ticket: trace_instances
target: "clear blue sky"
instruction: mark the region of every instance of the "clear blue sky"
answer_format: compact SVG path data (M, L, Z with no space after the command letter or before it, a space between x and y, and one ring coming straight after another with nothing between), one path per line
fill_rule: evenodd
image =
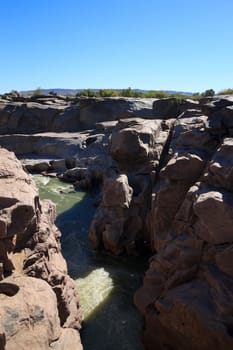
M25 90L38 88L130 88L173 90L199 92L212 88L217 91L226 88L233 88L233 0L95 0L0 0L0 27L1 31L0 48L0 93L13 90Z

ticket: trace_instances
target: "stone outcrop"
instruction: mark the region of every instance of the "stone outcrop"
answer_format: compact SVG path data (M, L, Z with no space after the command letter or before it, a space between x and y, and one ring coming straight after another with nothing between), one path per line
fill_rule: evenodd
M0 300L1 304L0 311L1 318L0 331L0 349L13 350L20 348L24 349L47 350L52 348L57 350L68 349L82 349L79 335L77 331L72 328L61 328L59 315L57 309L57 301L56 296L49 285L44 281L40 279L30 277L26 277L20 274L15 274L4 279L0 284Z
M153 102L153 112L154 118L163 119L177 118L179 115L189 110L195 111L195 113L200 112L201 112L201 107L199 101L197 101L189 99L178 99L174 97L168 97L170 98L165 98L159 99Z
M159 164L160 157L164 146L166 144L169 133L167 126L161 121L150 121L137 118L133 118L119 121L110 138L109 151L116 164L106 173L103 185L103 197L100 205L97 209L90 230L90 238L95 249L105 249L115 254L119 254L125 252L128 254L138 254L143 251L149 243L150 239L147 223L147 216L150 206L151 189L154 173Z
M107 121L113 121L126 118L135 117L140 117L148 119L153 119L153 110L152 108L154 100L155 99L143 98L93 98L81 98L79 102L80 106L80 121L82 129L88 129L92 128L97 123Z
M79 99L79 129L97 129L52 137L58 141L50 143L41 133L41 143L37 140L30 152L40 155L51 154L58 156L63 152L60 160L56 159L57 168L67 166L60 177L86 189L96 183L102 183L102 196L90 228L90 237L93 248L97 250L106 250L114 254L138 255L150 250L153 255L142 286L135 295L135 303L145 319L144 345L147 350L186 350L233 349L233 268L233 233L233 202L232 198L233 178L233 108L233 99L227 96L216 96L198 101L170 99L150 100L114 99ZM0 284L0 291L12 294L11 298L16 297L18 287L7 277L17 266L32 278L39 277L52 287L58 299L64 300L66 295L72 296L68 305L61 302L58 316L65 315L60 330L60 339L67 339L63 332L79 327L76 316L72 314L74 298L70 290L72 282L67 275L59 253L59 240L54 225L54 210L51 203L36 205L36 213L31 208L20 224L28 228L19 233L9 219L8 210L17 205L4 196L5 212L0 221L0 232L9 232L10 236L2 251L2 274L5 278ZM0 141L13 150L14 142L10 145L13 136L3 136ZM49 328L50 342L54 341L57 330L55 320L53 329ZM50 171L55 164L50 160L39 165ZM19 138L17 143L24 154L26 149ZM29 234L34 226L38 227L36 234ZM19 216L17 209L13 216L16 223ZM49 251L49 260L41 252ZM58 273L54 266L60 266ZM0 341L5 342L3 335ZM21 135L15 137L28 137Z
M55 132L76 131L80 129L79 120L79 106L76 104L67 103L56 101L52 103L48 99L47 104L39 103L42 101L24 103L18 102L10 102L0 103L0 134L13 134L17 133L24 134L28 134L51 131Z
M135 295L135 303L145 319L145 330L143 342L146 349L202 350L217 349L233 349L232 292L233 283L232 260L233 226L232 173L232 156L233 152L231 99L215 98L211 101L204 101L195 109L190 101L180 105L178 110L161 114L156 120L122 119L112 128L109 147L109 152L114 162L104 181L102 191L102 200L96 212L90 230L90 238L95 249L104 249L115 254L141 254L145 243L149 243L154 255L150 260L150 266L145 275L143 286Z
M145 318L146 329L144 335L144 342L146 349L173 349L177 350L192 349L206 350L211 349L233 349L232 327L233 327L231 306L233 302L232 287L232 250L233 236L232 232L233 218L232 183L232 167L233 141L231 137L231 124L226 124L225 111L230 107L224 107L218 115L218 128L214 127L212 123L216 123L216 110L208 116L200 116L187 119L178 118L174 125L166 163L159 173L153 189L151 215L150 213L151 240L156 254L150 259L150 266L145 276L143 287L135 294L135 303Z
M0 311L0 339L1 349L14 350L16 345L25 349L49 349L52 344L55 349L65 349L72 339L77 349L82 349L78 332L81 322L81 316L79 304L79 298L73 280L68 276L66 263L61 253L60 240L60 233L54 223L56 214L54 204L49 201L40 201L36 187L31 177L25 173L20 163L11 152L0 149L0 268L1 272L0 293L1 304Z
M28 134L46 132L76 132L89 129L94 129L97 122L112 121L124 118L133 117L153 118L153 111L152 106L154 99L112 98L67 98L60 96L42 95L40 96L34 96L26 98L21 97L11 98L4 100L0 100L0 134Z

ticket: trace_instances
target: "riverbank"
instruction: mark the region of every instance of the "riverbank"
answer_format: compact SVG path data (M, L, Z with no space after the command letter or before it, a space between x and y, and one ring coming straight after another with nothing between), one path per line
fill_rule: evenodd
M143 332L143 323L140 315L133 304L133 295L142 283L143 274L147 265L147 257L139 259L135 257L115 257L105 253L97 253L92 250L88 239L89 227L93 218L95 209L94 204L96 196L96 192L87 194L84 192L74 192L73 186L53 178L44 177L36 175L34 178L38 187L41 198L51 199L57 206L57 215L56 224L59 228L62 234L61 241L63 254L68 264L68 270L70 275L76 282L79 292L83 315L83 324L81 332L81 338L85 350L113 349L142 350L141 340Z

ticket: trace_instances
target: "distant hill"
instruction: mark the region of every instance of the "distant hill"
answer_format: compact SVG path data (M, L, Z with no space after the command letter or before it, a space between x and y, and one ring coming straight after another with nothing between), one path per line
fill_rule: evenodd
M74 95L86 89L67 89L59 88L43 89L42 87L41 92L44 94L48 94L49 92L53 92L57 94L64 95ZM165 93L172 94L190 95L194 94L191 92L176 91L168 90L164 90ZM20 93L24 95L33 94L33 92L36 90L28 90L26 91L21 91ZM132 89L133 91L138 92L146 93L147 92L151 90L136 89ZM89 89L96 92L100 90L101 89ZM114 89L109 89L112 90L120 91L123 89L116 89L112 88ZM159 90L157 91L162 91L160 90Z
M190 95L190 96L194 94L191 92L178 91L172 90L154 90L157 91L162 91L168 94L177 94L186 95ZM147 92L152 90L133 89L133 91L138 92L146 93Z
M41 93L43 94L47 94L51 92L53 92L57 94L64 95L74 95L79 92L83 90L84 89L69 89L57 88L45 89L41 88ZM20 91L20 93L24 95L33 94L36 89L34 90L30 90ZM97 88L96 91L98 91Z

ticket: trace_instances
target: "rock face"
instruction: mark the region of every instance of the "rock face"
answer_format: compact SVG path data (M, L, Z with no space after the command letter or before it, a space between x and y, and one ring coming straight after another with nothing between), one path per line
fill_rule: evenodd
M219 349L233 349L233 314L232 310L233 296L232 244L233 206L232 193L233 145L231 120L233 116L230 99L213 99L193 110L194 106L190 109L190 101L182 104L174 112L162 100L158 119L150 121L136 118L120 120L112 130L109 148L109 152L114 162L103 183L102 200L97 210L90 229L90 238L95 249L104 249L114 253L140 254L143 250L144 244L148 242L155 255L150 259L150 266L145 275L143 286L135 295L135 303L145 319L145 330L143 342L146 349L200 350ZM208 111L207 116L201 111ZM159 106L156 100L154 107ZM167 104L175 102L169 100Z
M83 130L92 128L96 123L106 121L112 121L132 117L140 117L144 118L153 119L153 111L152 106L155 99L141 98L136 99L134 98L84 98L80 100L80 119L81 127Z
M47 100L46 103L38 103L42 101L24 103L18 102L10 102L0 103L0 134L15 134L13 133L28 134L41 132L54 131L52 132L76 131L80 129L79 120L79 107L75 104L67 103L55 100L56 101Z
M0 349L12 350L17 348L38 350L43 349L47 350L52 348L58 350L71 348L78 349L82 349L79 335L77 331L71 328L61 328L60 321L57 309L57 301L56 296L49 285L42 280L30 277L26 277L21 275L13 274L12 276L5 278L3 282L0 282L0 298L1 304L0 313L1 317L0 336Z
M233 339L232 335L233 319L232 307L233 299L232 249L233 237L232 229L233 221L232 179L233 159L233 141L231 137L231 124L225 120L225 112L230 107L224 107L218 113L218 122L216 127L216 109L208 116L200 116L186 119L178 117L172 132L166 161L159 174L153 189L150 219L151 237L155 254L150 261L150 266L145 276L143 287L135 294L135 303L145 318L146 329L144 335L144 342L146 349L172 349L176 350L195 349L205 350L212 349L233 349Z
M167 140L169 133L162 121L150 121L137 118L120 120L111 135L109 151L116 164L106 173L103 186L103 196L102 201L95 214L90 230L90 238L95 249L105 249L115 254L119 254L125 252L129 254L139 254L149 243L150 239L147 224L147 214L150 207L151 185L152 187L153 174L158 166L163 147Z
M181 100L174 97L168 97L170 98L165 98L154 101L153 106L154 118L165 119L175 118L177 117L188 110L195 110L197 112L201 112L201 108L199 103L200 102L189 99L191 100L184 100L186 99Z
M55 216L55 205L49 201L40 201L37 190L30 176L25 173L20 163L12 153L0 148L0 265L1 269L0 296L1 301L0 314L0 339L1 349L12 350L17 346L26 349L49 349L53 343L56 350L66 348L71 336L77 349L82 349L79 334L81 319L78 296L74 283L68 275L65 261L61 253L60 240L60 233L54 224Z
M28 134L46 132L76 132L81 130L94 129L97 122L112 121L122 118L134 117L153 118L153 111L152 106L154 99L146 99L140 98L136 99L128 98L107 98L103 99L89 98L80 98L72 99L67 97L46 95L48 96L33 96L30 98L18 98L11 100L0 100L0 134Z
M67 166L65 173L61 175L64 179L86 188L93 183L103 182L101 199L90 228L91 243L96 250L104 249L114 254L138 255L150 250L153 254L141 288L135 295L135 303L145 319L144 345L146 350L202 350L233 349L233 232L233 201L232 197L233 179L233 101L230 96L217 96L199 101L168 99L144 102L127 99L79 99L79 129L93 128L96 123L96 130L78 133L61 137L56 149L56 142L48 142L43 137L35 142L32 152L37 150L40 155L63 152L56 166ZM11 177L5 164L1 181L7 181L1 200L3 212L0 218L1 269L4 279L0 284L0 291L4 298L20 297L20 282L13 283L14 271L28 278L40 277L41 291L50 285L55 292L59 306L57 310L62 326L59 339L55 341L57 331L56 320L52 321L55 326L48 328L48 343L58 346L64 341L69 342L65 332L76 334L73 328L79 328L79 320L76 295L60 254L59 235L54 225L54 209L50 203L40 204L35 188L33 197L27 193L26 187L15 196L11 191L14 183L7 184ZM13 150L15 146L11 136L2 136L0 140ZM0 328L2 345L7 339L6 328ZM55 167L55 163L45 162L40 167ZM36 319L36 307L31 311L31 319ZM18 139L18 147L27 147L22 145L22 139ZM7 323L8 332L15 328ZM39 309L43 306L38 302ZM21 135L15 137L28 137Z

